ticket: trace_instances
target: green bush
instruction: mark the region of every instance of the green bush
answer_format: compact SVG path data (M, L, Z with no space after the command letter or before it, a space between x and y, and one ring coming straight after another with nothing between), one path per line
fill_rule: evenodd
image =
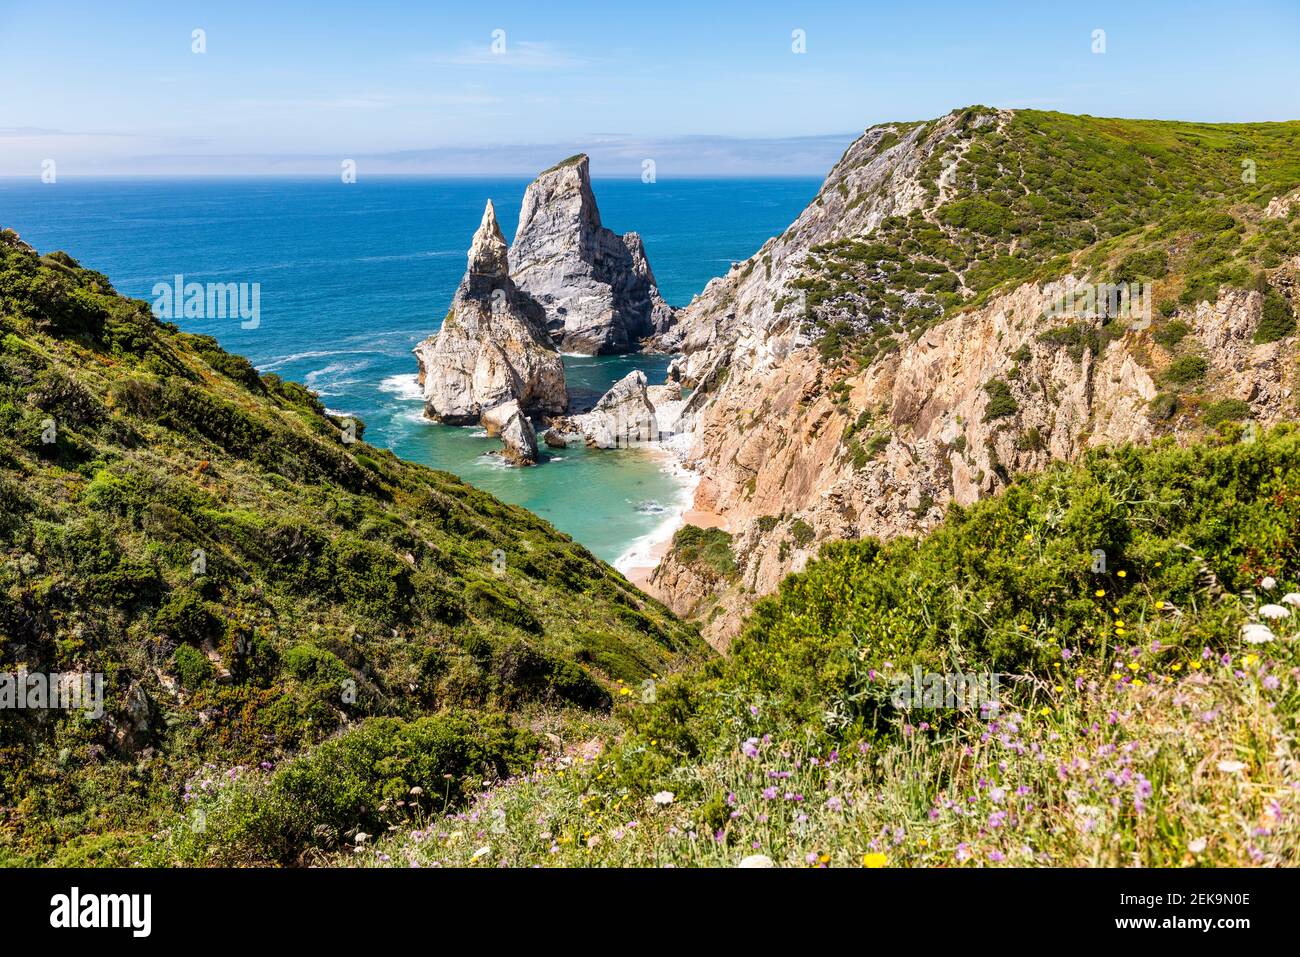
M1162 381L1172 385L1183 385L1198 381L1204 378L1208 370L1208 364L1206 358L1196 355L1185 355L1177 358L1165 369L1162 375Z
M1004 379L994 379L984 384L984 389L989 396L989 400L982 420L986 422L1014 415L1018 410L1018 404L1011 392L1010 387Z
M193 690L211 679L214 670L211 663L203 652L190 645L182 644L177 647L173 654L173 668L182 686L188 690Z
M197 593L189 589L172 593L154 616L153 624L156 631L175 641L197 645L216 638L223 632L224 624L222 620Z
M1214 427L1225 421L1239 421L1250 417L1251 411L1249 404L1242 400L1236 399L1225 399L1209 403L1202 411L1202 420L1206 426Z
M1173 350L1191 331L1190 325L1180 320L1170 320L1152 333L1153 339L1167 350Z
M737 571L731 544L732 536L720 528L706 529L687 524L676 532L672 541L671 549L679 561L686 565L703 565L717 575L724 578L734 575Z
M1289 336L1294 332L1296 324L1294 311L1288 301L1274 289L1270 289L1264 296L1261 319L1254 336L1254 342L1261 344L1274 342Z
M281 766L269 775L252 772L198 791L194 809L203 811L204 829L192 829L189 820L179 821L170 829L167 852L187 864L228 865L300 862L308 851L333 849L360 830L373 836L417 813L436 814L458 806L480 786L483 778L505 777L530 766L538 741L529 731L514 729L502 715L486 713L476 715L444 714L405 721L394 718L373 718Z

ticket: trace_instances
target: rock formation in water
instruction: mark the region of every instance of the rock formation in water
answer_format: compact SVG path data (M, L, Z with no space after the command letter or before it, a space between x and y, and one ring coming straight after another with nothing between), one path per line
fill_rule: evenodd
M430 419L449 424L495 423L506 444L507 458L518 463L531 462L536 458L536 438L526 416L562 414L568 407L562 359L546 332L544 311L529 295L519 290L508 274L508 252L490 200L470 248L466 275L457 289L450 309L439 331L415 347L426 411ZM512 404L517 414L513 426L510 418L492 410Z
M649 398L646 375L641 371L635 370L613 385L590 412L554 420L546 439L548 445L558 447L580 441L593 448L609 449L651 444L660 440L655 407Z
M590 182L587 155L577 155L542 173L526 189L518 227L509 252L511 278L545 309L548 331L561 351L594 355L635 351L641 340L666 333L673 323L674 310L661 299L640 237L632 231L621 236L603 227Z

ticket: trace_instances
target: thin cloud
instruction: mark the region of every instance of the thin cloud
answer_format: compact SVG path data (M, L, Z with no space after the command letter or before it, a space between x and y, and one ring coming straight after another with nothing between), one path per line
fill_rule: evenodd
M464 68L482 68L539 71L568 71L591 66L595 61L564 52L552 43L526 40L512 41L507 34L501 52L495 52L491 41L461 47L458 51L447 54L434 54L421 60L426 63Z

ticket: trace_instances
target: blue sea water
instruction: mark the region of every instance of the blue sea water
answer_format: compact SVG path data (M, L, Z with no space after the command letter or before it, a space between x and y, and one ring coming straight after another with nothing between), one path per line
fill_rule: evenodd
M260 324L244 330L237 319L175 320L184 330L214 335L226 349L246 356L261 370L302 382L318 392L327 408L363 419L366 440L404 458L447 470L505 500L532 510L610 562L661 526L666 512L682 507L682 483L651 455L640 451L558 450L535 468L510 469L489 453L500 446L477 429L435 425L422 418L412 346L438 328L465 269L468 245L488 198L493 199L507 240L512 237L527 180L364 178L353 184L322 180L123 180L39 182L0 180L0 227L11 227L42 253L62 249L86 266L107 274L119 292L151 301L153 285L183 274L186 281L260 283ZM682 306L705 285L788 226L815 194L820 182L811 179L659 181L605 180L593 183L603 221L611 230L640 232L663 297ZM668 356L565 357L570 388L600 393L633 368L643 369L653 382L662 378Z

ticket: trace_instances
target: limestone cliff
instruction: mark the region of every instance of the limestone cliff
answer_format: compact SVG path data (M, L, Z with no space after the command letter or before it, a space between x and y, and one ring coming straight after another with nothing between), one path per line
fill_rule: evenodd
M1013 114L967 110L928 124L893 125L871 129L844 154L815 200L791 227L698 296L661 344L684 352L674 371L695 388L686 421L694 429L686 462L702 473L693 504L729 531L736 571L720 582L716 569L692 566L670 551L652 578L653 589L677 611L701 616L710 642L724 647L755 599L804 566L827 539L901 535L931 527L951 502L967 504L1001 489L1017 473L1041 469L1053 459L1072 459L1094 445L1201 435L1225 418L1264 425L1295 415L1295 335L1263 335L1267 300L1293 311L1300 252L1259 270L1249 288L1192 282L1178 258L1196 242L1177 237L1154 289L1161 315L1061 315L1059 305L1086 281L1124 269L1135 254L1153 258L1131 240L1085 257L1059 258L1038 277L981 287L983 267L1023 250L1029 228L1020 223L995 245L952 226L979 201L963 178L967 154L979 155L985 136L1008 137ZM1270 216L1294 216L1289 207L1261 193L1232 220L1248 238ZM920 281L904 289L903 272L925 262L929 248L949 257L955 278L921 270Z
M580 154L540 174L526 189L518 226L509 254L511 276L519 287L543 306L549 333L562 352L600 354L635 351L641 340L667 332L672 323L674 312L661 298L640 237L632 231L621 236L603 227L591 185L587 157Z

